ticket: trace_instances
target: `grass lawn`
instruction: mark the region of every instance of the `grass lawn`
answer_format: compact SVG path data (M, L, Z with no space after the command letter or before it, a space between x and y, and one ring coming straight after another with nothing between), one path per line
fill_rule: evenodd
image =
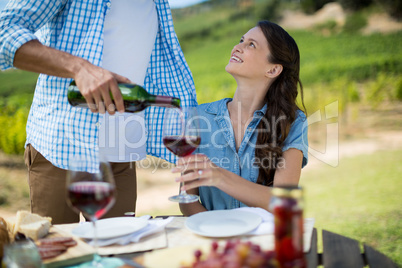
M357 240L373 247L393 259L397 264L402 265L402 221L401 196L402 182L401 178L402 170L402 151L383 151L370 155L362 155L352 158L341 159L339 166L335 168L329 166L303 172L301 183L305 190L305 207L306 217L313 217L317 220L315 225L319 234L319 242L321 238L321 230L325 229ZM319 244L319 251L322 251L322 244Z

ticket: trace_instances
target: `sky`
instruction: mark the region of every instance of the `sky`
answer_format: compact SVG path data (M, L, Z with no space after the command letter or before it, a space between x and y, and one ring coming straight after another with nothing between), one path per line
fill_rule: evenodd
M189 6L202 2L207 1L208 0L169 0L170 5L172 9L176 8L180 8ZM0 0L0 10L2 10L5 6L7 4L8 0Z

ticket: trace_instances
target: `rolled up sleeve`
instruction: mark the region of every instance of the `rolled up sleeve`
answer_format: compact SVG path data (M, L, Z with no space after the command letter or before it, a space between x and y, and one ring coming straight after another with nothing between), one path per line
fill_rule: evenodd
M5 70L13 67L14 57L16 52L21 46L27 42L38 38L31 32L29 30L13 26L3 29L1 24L0 29L0 36L1 34L0 43L0 69Z
M5 70L13 67L14 57L17 50L24 44L34 39L38 39L35 33L38 30L56 14L61 6L66 2L61 0L45 1L17 1L11 0L0 14L0 69Z
M284 144L282 150L283 152L291 148L300 150L303 154L303 158L302 167L306 165L308 161L308 122L304 113L299 111L296 119L292 125L289 133L287 138L285 139Z

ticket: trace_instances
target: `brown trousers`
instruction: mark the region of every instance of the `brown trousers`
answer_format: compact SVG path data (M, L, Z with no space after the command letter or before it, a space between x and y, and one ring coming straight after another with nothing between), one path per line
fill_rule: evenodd
M66 201L66 175L67 171L59 168L53 165L47 160L32 146L28 144L25 150L24 158L28 169L28 181L30 190L31 212L44 216L52 217L52 224L74 223L79 221L79 215L73 211ZM115 205L101 218L124 216L124 212L135 212L137 194L135 161L131 163L111 163L115 181L117 194Z

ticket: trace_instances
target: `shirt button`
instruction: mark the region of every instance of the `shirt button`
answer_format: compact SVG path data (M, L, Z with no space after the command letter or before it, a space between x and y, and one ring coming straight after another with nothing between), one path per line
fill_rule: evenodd
M96 127L100 127L100 123L98 122L96 123L95 124Z
M107 4L106 4L109 9L111 6L111 2L107 2Z

